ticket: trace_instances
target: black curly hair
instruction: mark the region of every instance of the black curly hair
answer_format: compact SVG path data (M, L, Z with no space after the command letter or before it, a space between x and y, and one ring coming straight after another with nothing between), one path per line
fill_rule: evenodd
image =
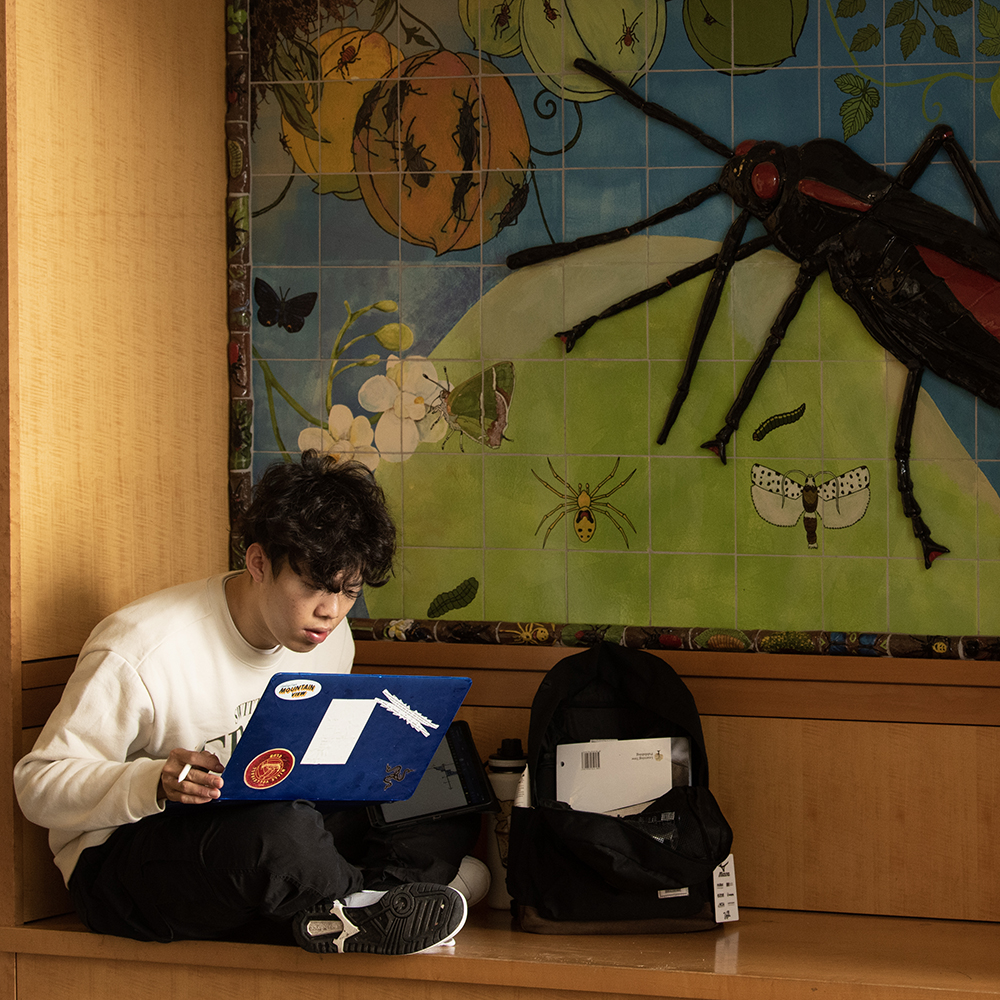
M396 544L396 529L381 489L366 466L359 463L339 461L310 449L302 454L301 463L278 463L269 467L254 488L252 501L238 523L246 547L258 542L271 563L276 576L287 562L292 570L318 587L333 593L361 583L369 587L382 587L391 576Z

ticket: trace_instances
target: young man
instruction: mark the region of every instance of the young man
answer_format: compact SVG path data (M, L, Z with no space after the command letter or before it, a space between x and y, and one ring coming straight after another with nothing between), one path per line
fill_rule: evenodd
M15 788L25 817L49 830L50 844L81 919L94 931L156 941L237 935L262 918L290 926L297 943L312 951L417 952L449 940L466 920L467 900L448 883L475 839L475 829L464 816L462 822L396 830L373 830L360 810L326 810L304 801L251 804L212 803L223 785L222 770L269 678L279 671L349 673L355 648L346 616L364 585L377 588L388 580L395 551L395 530L381 491L365 467L306 452L300 464L272 465L259 482L241 527L246 550L246 569L162 591L133 603L99 623L82 649L75 671L33 750L14 769Z

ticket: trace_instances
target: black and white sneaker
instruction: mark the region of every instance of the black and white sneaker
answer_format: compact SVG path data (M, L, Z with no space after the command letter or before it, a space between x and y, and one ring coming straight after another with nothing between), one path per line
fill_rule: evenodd
M466 899L455 888L429 883L413 883L397 886L385 891L363 891L300 913L293 922L293 933L298 944L308 951L322 953L358 952L391 955L416 954L449 942L465 923L468 911Z

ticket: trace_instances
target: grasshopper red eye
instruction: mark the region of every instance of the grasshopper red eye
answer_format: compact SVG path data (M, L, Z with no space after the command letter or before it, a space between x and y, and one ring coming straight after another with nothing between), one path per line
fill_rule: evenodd
M744 140L735 148L735 156L742 157L746 155L757 143L755 140Z
M762 201L769 201L776 197L780 189L780 177L777 169L773 163L769 162L759 163L753 170L751 177L751 183L755 193Z

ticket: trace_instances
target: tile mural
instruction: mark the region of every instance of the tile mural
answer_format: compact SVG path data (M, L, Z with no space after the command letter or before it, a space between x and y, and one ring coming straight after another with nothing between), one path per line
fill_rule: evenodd
M1000 416L996 378L995 239L983 225L1000 193L1000 6L973 0L821 0L311 0L239 0L228 7L230 380L232 386L231 503L237 511L263 468L311 447L366 463L385 490L402 532L395 579L357 604L360 619L518 623L522 642L605 624L651 636L712 634L720 647L762 634L824 634L829 645L878 647L888 633L970 637L1000 634ZM915 398L910 457L904 464L926 528L923 548L897 485L897 422L908 399ZM841 298L830 279L857 283L875 244L889 264L875 279L910 299ZM740 236L740 208L718 185L730 159L726 189L768 207L797 185L774 238L755 217ZM790 317L785 335L741 413L726 417L779 315ZM905 184L934 208L873 209L906 164ZM971 162L964 181L961 155L924 139L946 123ZM585 58L634 91L632 103L573 62ZM949 356L918 383L898 357L910 351L915 369L941 351ZM944 333L935 319L965 308L974 331ZM799 147L822 136L834 143L787 155L753 142ZM858 318L867 308L889 331L878 343ZM696 328L704 334L698 363L686 365ZM922 317L928 338L901 327ZM583 247L556 257L559 243Z

